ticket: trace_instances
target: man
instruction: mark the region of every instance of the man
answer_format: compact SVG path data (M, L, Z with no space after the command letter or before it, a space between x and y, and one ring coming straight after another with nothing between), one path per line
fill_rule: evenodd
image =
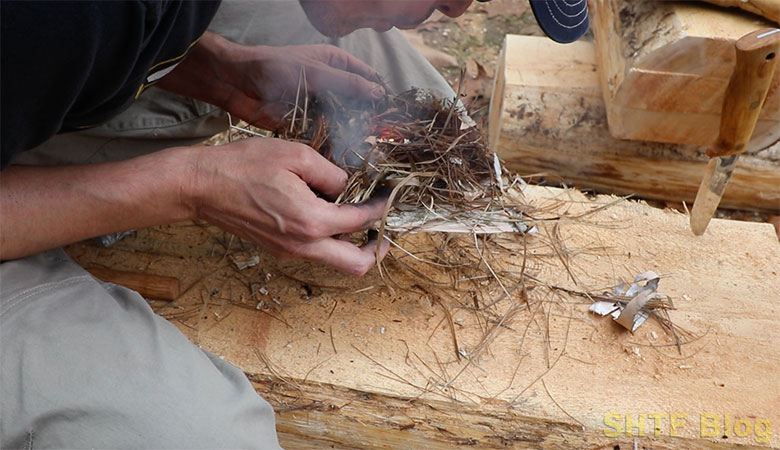
M278 100L296 88L298 71L304 66L311 90L328 89L344 95L378 98L384 94L374 69L347 53L331 47L246 47L203 30L217 7L211 3L22 3L2 2L2 158L0 228L0 258L11 261L0 266L0 393L3 399L0 447L276 447L271 407L255 395L242 373L223 361L192 346L175 328L155 315L138 295L116 286L97 283L59 252L40 252L100 234L199 217L263 246L275 255L324 262L350 274L362 274L376 263L371 242L362 249L331 236L366 228L382 214L384 203L339 207L313 194L312 188L332 199L344 188L345 173L305 146L272 139L249 139L215 148L179 146L121 161L70 166L7 166L13 159L57 133L94 126L115 114L153 85L207 102L251 122L264 126L279 120ZM411 28L437 9L453 17L462 13L471 1L417 0L413 1L307 0L301 4L314 25L325 35L341 35L366 26L382 32L396 25Z

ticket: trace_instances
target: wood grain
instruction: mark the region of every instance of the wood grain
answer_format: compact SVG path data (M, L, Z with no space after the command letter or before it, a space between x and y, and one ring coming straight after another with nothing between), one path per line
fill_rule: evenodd
M123 286L136 291L141 294L144 298L171 301L177 299L180 293L179 286L179 280L173 277L144 273L116 270L100 267L88 267L87 269L92 275L101 280Z
M456 446L546 448L637 448L717 448L733 444L780 445L777 431L765 440L753 433L758 419L780 424L780 386L773 381L780 362L780 274L780 244L771 225L714 219L704 237L692 236L685 215L611 197L588 198L574 191L528 186L523 195L535 207L563 208L573 215L590 212L586 220L541 224L541 234L528 240L527 273L556 286L599 291L649 269L663 275L658 290L674 299L673 321L699 338L677 351L670 336L650 320L632 335L610 319L588 314L588 300L563 294L543 301L547 319L537 310L519 311L474 364L452 357L452 339L440 305L421 294L397 288L391 293L375 270L361 278L349 277L318 265L277 261L249 243L226 239L219 230L185 224L141 231L109 250L87 242L66 249L83 265L103 264L121 270L141 266L180 278L188 288L178 301L157 310L168 317L195 343L243 369L259 391L276 409L282 442L292 448L451 448ZM455 321L460 347L467 355L483 336L484 326L469 307L474 295L486 304L502 292L494 282L464 281L459 296L442 296ZM569 252L569 268L578 281L574 284L556 256L549 256L545 235L555 225ZM623 430L615 436L605 422L611 414L644 421L643 436ZM223 255L237 252L258 254L260 265L238 272ZM505 249L492 256L495 264L522 264L509 236L504 238ZM398 239L417 251L437 251L425 235ZM701 414L716 414L719 422L717 434L701 433ZM737 419L751 423L751 435L737 436L732 430ZM392 265L387 268L400 285L410 283L403 271ZM269 294L252 296L247 285L261 282ZM648 414L662 414L657 438ZM673 413L683 425L671 436L670 419ZM430 269L425 276L449 280L441 269ZM727 439L722 438L725 413L731 422ZM259 299L274 307L256 309Z
M735 63L734 43L742 36L758 29L769 27L771 23L733 9L720 8L703 3L642 0L595 0L591 2L592 28L596 39L599 74L606 107L610 132L617 138L704 146L711 145L717 137L721 110L725 91ZM766 105L762 111L751 141L747 148L749 152L769 146L780 139L780 77L776 75L772 81Z
M544 38L508 35L500 60L495 90L492 97L489 135L491 146L512 169L522 174L543 173L550 181L570 183L581 188L622 195L633 194L652 199L693 202L708 160L703 147L680 144L667 144L617 139L608 131L606 106L603 102L593 43L583 42L561 45ZM780 211L780 159L749 153L741 157L721 204L725 208L748 209L772 212ZM684 115L669 116L668 120L684 120Z
M724 7L732 7L739 8L764 17L780 25L780 2L773 0L705 0L705 1Z

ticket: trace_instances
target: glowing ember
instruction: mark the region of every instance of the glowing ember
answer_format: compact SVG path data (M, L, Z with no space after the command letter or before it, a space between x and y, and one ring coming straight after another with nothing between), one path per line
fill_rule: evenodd
M374 132L377 137L377 142L380 143L395 145L402 145L409 144L410 140L405 138L395 130L389 127L381 125L378 125L374 130Z

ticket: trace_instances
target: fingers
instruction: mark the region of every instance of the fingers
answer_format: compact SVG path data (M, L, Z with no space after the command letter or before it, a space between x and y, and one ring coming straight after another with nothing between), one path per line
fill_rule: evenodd
M299 178L300 185L291 182L285 190L285 194L296 200L291 204L280 204L278 208L288 210L287 216L294 225L290 230L296 237L306 240L314 240L335 235L365 230L382 218L386 205L386 197L376 198L359 205L349 204L337 205L311 194L312 189L322 193L326 198L334 199L345 190L347 179L346 172L309 147L299 144L283 143L295 147L286 149L283 154L285 168ZM294 214L290 213L294 209Z
M319 68L315 75L309 80L311 87L314 91L329 90L335 93L350 97L366 98L376 100L383 98L386 94L384 87L357 74L329 66L323 63Z
M376 259L377 255L376 250L378 240L376 236L375 238L371 239L365 244L361 248L361 252L369 252L373 255L375 259L375 263L378 263L382 261L388 253L390 249L390 242L383 237L380 246L378 259ZM371 236L370 232L368 236Z
M321 231L324 235L331 236L339 234L361 231L371 228L375 223L381 219L384 213L386 201L376 201L358 205L347 204L345 205L336 205L329 203L326 206L318 215Z
M384 87L378 84L380 80L377 72L372 67L345 51L331 45L314 46L322 64L317 67L316 75L311 80L313 90L328 89L336 93L348 96L366 98L378 100L386 95Z
M383 216L386 203L386 200L356 205L351 204L337 205L309 193L309 195L298 195L293 210L285 213L286 221L285 233L289 238L302 242L311 242L333 236L366 230L373 227Z
M318 191L327 198L334 199L344 191L348 177L346 172L309 147L301 144L272 139L244 140L261 147L272 146L266 157L275 160L286 175L272 182L275 193L263 201L290 225L289 231L297 239L314 240L339 234L366 230L383 216L386 204L386 197L378 197L360 205L337 205L315 195L312 190ZM261 186L269 182L270 176L256 183ZM266 169L269 163L264 163Z
M361 205L351 204L338 205L316 197L311 197L313 203L307 204L305 210L308 217L316 217L317 223L315 228L318 235L310 236L314 238L366 230L383 217L386 206L387 196L377 196ZM333 199L337 197L346 187L347 173L310 148L304 147L307 151L302 152L302 157L295 160L290 170L297 175L310 187Z
M290 159L288 169L302 179L307 185L321 193L328 198L335 199L345 188L348 176L345 171L329 161L323 156L308 146L300 145L294 156Z
M362 276L367 272L377 263L376 256L376 240L369 241L362 247L358 247L348 242L333 238L327 238L304 246L299 249L299 256L308 260L325 263L345 273L357 276ZM380 262L389 250L389 241L383 240L380 249Z
M296 226L290 228L290 232L282 235L276 234L272 240L260 239L271 245L272 253L278 257L308 260L328 264L345 273L356 275L364 275L376 262L377 237L372 239L360 248L343 238L349 233L369 229L384 213L385 202L380 201L359 205L347 205L337 206L320 198L314 198L314 204L302 204L300 210L303 214ZM389 242L384 240L380 246L379 258L380 262L389 250Z
M343 70L357 74L370 81L379 82L379 75L374 68L352 55L348 52L332 45L317 45L319 53L322 56L321 61L331 67Z

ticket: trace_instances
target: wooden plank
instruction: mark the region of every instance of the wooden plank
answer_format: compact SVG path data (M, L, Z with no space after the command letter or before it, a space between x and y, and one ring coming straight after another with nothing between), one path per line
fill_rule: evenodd
M581 188L622 195L633 194L652 199L693 202L708 158L704 154L704 148L681 144L666 144L616 139L607 128L607 113L601 93L593 43L583 42L561 45L544 38L508 35L501 56L491 103L489 135L491 146L512 169L522 174L542 172L555 181L562 180ZM780 143L760 152L742 156L721 204L725 208L747 209L776 212L780 210ZM684 120L683 114L678 114L678 120Z
M187 287L179 300L157 310L171 318L194 342L242 368L277 410L282 442L292 447L383 448L470 445L486 448L521 447L632 448L717 448L735 443L780 445L777 431L766 437L764 425L780 423L780 387L773 379L780 362L780 244L771 225L714 219L704 236L693 237L684 214L609 197L587 198L577 192L529 186L523 195L535 207L588 215L578 220L540 224L541 234L528 238L526 273L553 286L597 292L648 269L663 274L658 291L674 298L673 322L698 337L677 351L672 338L650 320L632 335L608 319L587 313L588 300L567 294L541 296L542 290L528 293L530 309L521 309L501 325L487 352L470 364L468 358L485 334L486 323L471 305L476 298L482 307L501 298L502 288L488 278L461 281L460 290L434 298L413 288L420 280L393 263L386 267L397 284L391 292L375 271L362 278L352 278L313 264L275 261L259 249L206 226L181 225L141 231L107 250L86 242L67 249L80 264L101 264L120 270L144 265L150 273L178 276ZM522 241L503 236L503 250L491 255L491 265L520 269ZM227 256L237 253L259 255L260 265L238 272ZM437 246L426 235L398 238L415 251L436 251ZM567 267L551 252L547 236L556 230L566 247ZM457 359L442 305L450 309L462 358ZM627 414L631 422L644 421L643 436L606 425L625 424ZM424 274L440 281L457 274L430 267ZM702 435L701 417L718 423ZM452 239L448 245L469 245L470 237ZM649 413L659 417L657 438ZM726 413L730 424L724 432Z
M752 15L696 2L670 2L619 0L597 0L592 2L592 27L596 40L602 90L606 104L609 130L617 138L697 145L709 145L716 139L723 96L735 61L734 42L740 37L759 28L772 27L772 23ZM749 149L757 150L780 140L780 75L776 75Z

